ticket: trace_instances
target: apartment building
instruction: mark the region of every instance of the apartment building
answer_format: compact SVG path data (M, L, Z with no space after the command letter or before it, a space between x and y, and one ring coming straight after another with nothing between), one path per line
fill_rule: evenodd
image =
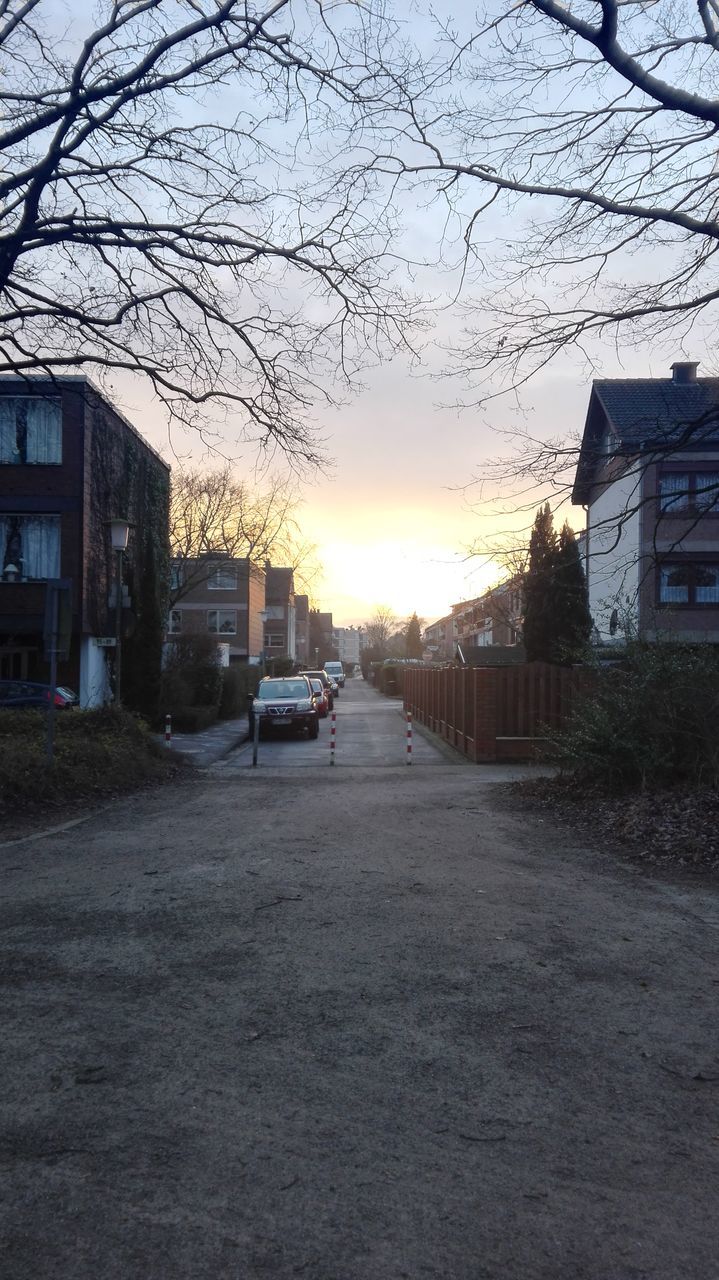
M173 636L202 633L214 637L223 648L229 663L240 661L261 662L264 644L264 613L266 605L266 571L247 558L234 557L218 552L209 552L200 556L173 561L171 566L170 589L171 605L168 618L167 639L171 640Z
M112 696L115 627L116 558L111 547L110 520L123 519L130 524L128 547L122 558L121 614L124 700L142 710L144 692L157 686L161 662L162 618L167 606L169 466L87 376L77 375L54 378L3 376L0 380L0 676L48 681L49 671L42 644L47 581L62 579L71 585L71 632L68 652L58 665L58 682L76 689L83 707L99 706Z
M719 378L699 378L696 362L674 362L670 378L597 380L592 385L572 498L586 510L585 567L596 643L611 645L635 636L647 641L719 642Z

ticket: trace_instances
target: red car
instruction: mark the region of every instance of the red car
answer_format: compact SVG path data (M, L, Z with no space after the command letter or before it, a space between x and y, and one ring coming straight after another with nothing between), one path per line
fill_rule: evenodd
M327 691L319 677L308 677L313 693L313 695L319 718L326 718L329 712L329 699Z

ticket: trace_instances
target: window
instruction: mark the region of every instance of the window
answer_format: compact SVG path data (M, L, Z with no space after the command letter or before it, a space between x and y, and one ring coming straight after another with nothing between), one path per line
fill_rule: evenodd
M273 633L265 636L265 648L283 648L285 643L284 635L277 633Z
M0 560L3 581L24 580L43 580L60 577L60 520L58 516L35 516L0 513Z
M215 590L236 590L237 586L237 570L229 566L217 566L210 574L207 581L208 588Z
M21 465L28 464L61 464L61 400L38 397L11 397L0 397L0 463Z
M659 586L659 603L669 605L700 606L719 606L719 564L714 565L688 561L683 563L665 564L660 567Z
M715 511L719 508L719 472L708 471L704 472L665 473L659 477L660 510L664 513Z
M172 564L170 567L170 591L178 591L182 585L182 564Z
M235 610L220 610L210 610L207 614L207 625L208 631L214 634L232 635L236 634L237 629L236 624L237 615Z
M172 609L169 614L168 631L169 634L179 634L182 630L182 611L179 609Z

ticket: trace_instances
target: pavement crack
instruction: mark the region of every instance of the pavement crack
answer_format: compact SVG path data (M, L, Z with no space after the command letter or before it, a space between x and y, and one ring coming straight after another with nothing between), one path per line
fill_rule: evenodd
M271 902L260 904L253 909L256 911L272 908L286 902L294 902L303 900L302 895L294 895L292 896L279 896Z

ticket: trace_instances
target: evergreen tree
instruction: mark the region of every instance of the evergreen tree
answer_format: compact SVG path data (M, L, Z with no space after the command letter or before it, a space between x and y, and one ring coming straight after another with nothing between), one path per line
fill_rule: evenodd
M529 559L524 585L525 601L524 642L528 661L542 661L569 665L580 657L588 641L592 625L585 577L574 533L566 522L557 538L550 508L548 502L537 511L530 540Z
M551 510L548 502L537 511L530 539L529 557L524 586L524 601L525 605L523 632L527 661L553 661L555 652L554 642L553 591L554 568L558 545Z
M407 658L412 659L421 659L424 649L421 634L420 622L415 611L411 617L407 626L405 641L405 653Z
M587 585L576 538L566 521L559 536L555 560L555 569L553 589L554 603L553 609L556 619L555 662L570 663L579 659L583 654L591 633L592 621L589 609Z

